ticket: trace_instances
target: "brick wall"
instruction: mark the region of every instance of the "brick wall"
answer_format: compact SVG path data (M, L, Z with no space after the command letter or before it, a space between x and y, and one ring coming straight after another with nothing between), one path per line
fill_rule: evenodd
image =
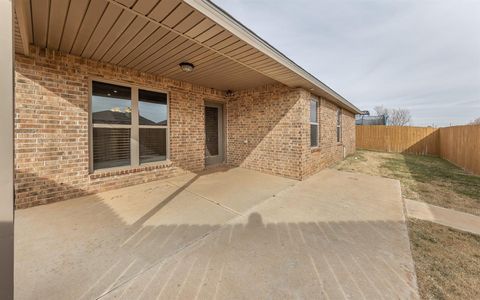
M16 88L15 129L16 207L20 208L67 199L87 194L168 177L186 171L197 171L204 168L204 99L224 101L222 92L160 77L56 52L38 50L31 58L16 54ZM169 92L170 110L170 164L160 164L108 172L99 170L93 174L89 174L88 131L89 81L90 77L99 78L163 90Z
M345 146L346 156L354 154L356 150L355 119L355 115L352 113L348 111L344 110L342 110L342 144Z
M299 89L292 89L280 84L236 92L227 105L227 155L228 163L272 174L295 178L300 178L301 170L300 166L302 125L301 114L303 110Z
M305 178L343 159L345 155L349 155L355 153L355 123L354 114L342 108L342 132L341 143L337 142L337 112L338 106L331 102L325 99L319 99L318 115L319 121L319 147L315 148L310 147L309 105L311 99L315 97L305 91L302 94L302 98L304 110L302 118L305 122L302 141L303 149L301 161L302 161L302 170L301 179Z
M310 148L310 101L314 96L308 91L301 89L292 89L280 84L237 92L227 103L227 123L228 163L268 173L299 179L305 178L343 159L345 150L345 155L352 154L355 150L355 133L354 114L342 109L342 141L337 143L336 128L337 106L328 100L319 99L318 117L319 121L319 147L315 149Z
M343 158L344 145L347 154L355 152L355 131L353 114L343 110L343 134L342 143L336 143L336 105L324 99L319 100L320 148L312 150L310 146L309 103L312 94L302 89L292 89L281 84L277 84L236 92L226 101L223 92L132 70L56 52L37 50L31 58L16 54L15 162L16 174L15 184L17 209L76 197L88 194L169 177L188 171L198 172L204 168L205 151L204 100L226 102L227 143L227 163L269 173L298 179L302 179ZM89 172L89 94L88 85L91 77L167 91L169 95L170 162L111 171Z

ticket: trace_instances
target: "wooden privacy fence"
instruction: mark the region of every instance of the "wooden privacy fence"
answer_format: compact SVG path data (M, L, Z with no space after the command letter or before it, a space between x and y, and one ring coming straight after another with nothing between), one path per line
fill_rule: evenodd
M356 148L389 152L417 154L422 155L434 155L439 156L467 170L476 174L480 174L480 125L470 125L441 128L398 126L391 126L376 125L372 126L356 126Z
M445 159L473 173L480 175L480 125L468 125L466 126L457 126L442 128L440 130L440 156Z
M378 125L374 125L370 126L356 126L356 147L360 149L365 149L389 152L406 153L428 155L439 155L439 134L438 129L425 127L388 126Z

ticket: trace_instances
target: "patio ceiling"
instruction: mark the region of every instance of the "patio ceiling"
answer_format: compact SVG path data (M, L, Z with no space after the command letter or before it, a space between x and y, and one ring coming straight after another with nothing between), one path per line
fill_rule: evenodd
M294 63L209 1L204 0L36 0L17 0L15 6L15 52L28 55L30 45L46 48L134 69L221 90L236 90L250 88L270 83L279 82L291 87L302 87L319 96L325 97L354 112L360 112L356 107ZM195 64L194 72L189 73L183 72L177 64L184 61Z

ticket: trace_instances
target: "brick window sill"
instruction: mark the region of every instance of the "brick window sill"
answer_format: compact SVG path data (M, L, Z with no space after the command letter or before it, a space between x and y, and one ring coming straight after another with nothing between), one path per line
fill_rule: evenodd
M133 167L131 166L122 167L107 169L103 169L97 170L90 174L90 179L95 179L114 176L120 175L124 175L141 172L146 171L150 171L160 169L168 168L172 166L172 162L169 160L165 161L152 163L148 163Z
M318 152L322 149L318 146L316 147L310 148L311 152L311 153Z

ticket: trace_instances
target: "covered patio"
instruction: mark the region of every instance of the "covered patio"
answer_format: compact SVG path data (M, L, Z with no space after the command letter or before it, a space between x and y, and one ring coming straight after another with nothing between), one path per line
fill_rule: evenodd
M355 151L354 114L361 111L208 0L17 0L12 10L14 55L5 57L7 67L13 63L14 79L5 83L14 83L13 101L7 102L6 111L14 111L14 130L5 128L10 148L2 165L8 171L13 159L14 174L5 171L7 187L16 209L15 240L15 295L18 299L121 298L194 298L311 297L320 294L330 297L416 297L415 280L408 246L398 182L328 171L309 177ZM11 201L4 203L8 209L9 238L12 243ZM370 186L368 198L356 194L356 186Z
M15 57L15 207L25 208L174 176L189 172L198 172L211 165L222 164L242 167L295 179L303 179L354 152L354 115L359 109L282 54L208 0L45 0L39 1L17 0L14 7Z
M389 179L335 171L328 169L302 182L240 168L220 168L125 188L67 201L16 211L15 290L17 299L197 299L300 298L352 299L418 298L417 288L403 211L399 182ZM360 194L357 186L363 186Z

